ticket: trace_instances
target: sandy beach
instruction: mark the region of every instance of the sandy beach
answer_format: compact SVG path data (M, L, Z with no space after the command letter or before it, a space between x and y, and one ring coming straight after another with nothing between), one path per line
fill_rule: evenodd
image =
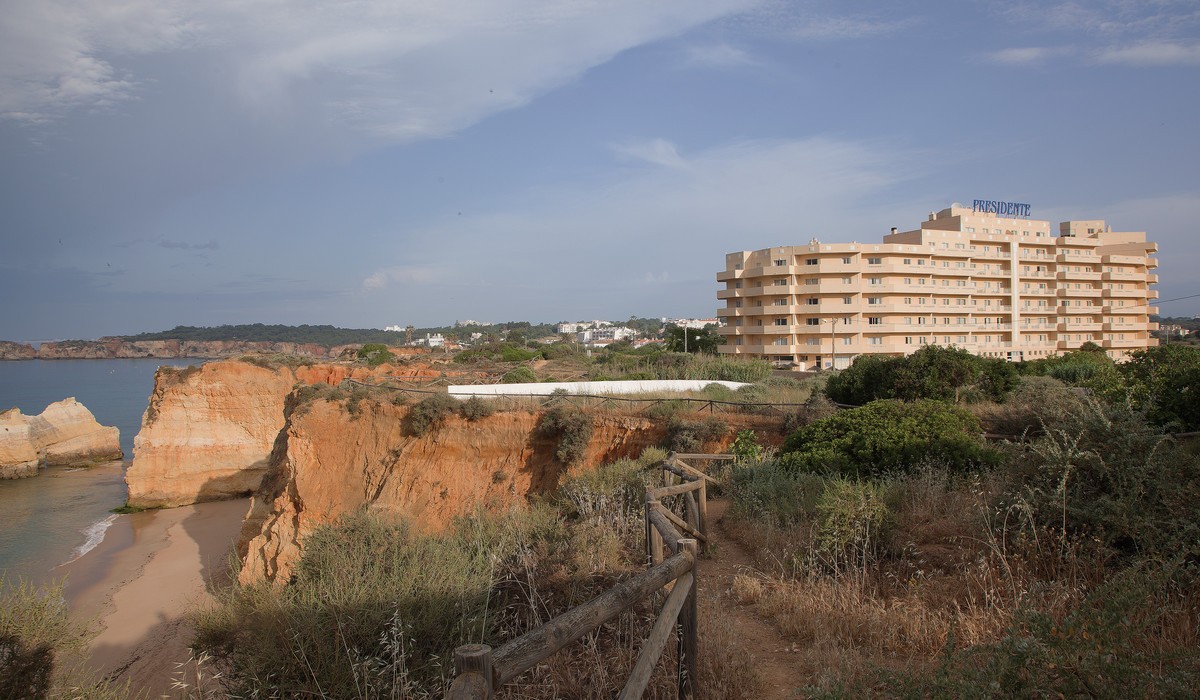
M94 621L99 633L92 642L91 665L99 672L120 680L131 680L135 688L149 690L153 696L168 692L178 671L177 663L187 661L190 635L186 620L187 611L210 600L210 591L227 584L230 560L242 519L248 508L248 498L122 515L113 522L99 546L57 572L68 576L65 594L74 614Z

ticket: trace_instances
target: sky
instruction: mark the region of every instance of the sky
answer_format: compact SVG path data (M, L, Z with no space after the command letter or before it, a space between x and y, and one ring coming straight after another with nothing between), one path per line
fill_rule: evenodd
M712 317L725 253L809 242L875 242L891 228L913 229L932 211L975 199L1027 202L1037 220L1105 219L1117 230L1146 231L1159 245L1161 314L1200 314L1200 289L1200 5L1193 0L1090 0L1086 2L681 0L349 0L338 2L251 0L8 0L0 24L0 339L94 338L195 325L254 323L436 326L463 319L553 321L639 316Z

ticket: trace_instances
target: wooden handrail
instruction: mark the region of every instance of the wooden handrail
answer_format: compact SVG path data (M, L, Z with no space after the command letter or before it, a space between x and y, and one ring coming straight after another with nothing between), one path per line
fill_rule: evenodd
M445 698L456 700L485 700L491 698L496 689L542 662L565 647L674 581L674 586L654 624L628 680L619 697L628 700L642 696L672 629L678 629L679 697L691 699L695 696L698 665L697 601L696 594L699 541L706 541L706 476L692 468L676 471L667 468L679 464L674 454L661 466L684 479L685 483L646 490L645 521L650 568L496 649L480 644L460 646L455 653L456 675ZM686 519L674 514L659 499L685 493ZM692 458L726 459L726 455L688 455ZM673 554L660 563L664 546ZM686 539L676 525L695 537Z

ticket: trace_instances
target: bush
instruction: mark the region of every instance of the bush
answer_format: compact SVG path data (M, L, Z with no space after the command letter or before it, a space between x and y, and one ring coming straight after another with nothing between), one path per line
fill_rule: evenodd
M733 506L739 514L778 527L784 527L808 520L816 511L816 505L824 488L824 478L818 475L807 473L797 473L774 462L765 462L747 466L735 465L731 473L731 487Z
M1118 368L1129 389L1129 395L1135 406L1146 408L1148 421L1173 431L1200 431L1200 348L1172 343L1133 353L1132 357Z
M892 515L883 499L883 487L880 483L841 478L835 478L826 482L815 507L818 517L816 544L835 573L854 568L864 568L876 560L892 521Z
M565 403L558 403L545 411L539 420L538 429L543 435L557 436L558 442L555 456L565 464L574 464L583 458L593 432L591 417L579 408Z
M486 546L465 547L454 537L421 537L404 524L358 511L319 528L306 538L304 549L289 585L257 584L232 588L220 595L218 606L198 615L195 645L213 656L224 673L228 691L239 696L364 698L363 688L371 688L375 697L408 697L415 686L438 687L449 674L453 648L463 640L487 638L486 609L492 567Z
M1067 386L1050 376L1025 376L1018 387L1004 404L995 404L979 410L989 431L1010 436L1041 435L1046 427L1060 426L1085 410L1087 401L1082 389Z
M409 415L410 431L414 436L422 436L438 427L450 416L457 412L461 406L457 400L447 394L438 393L432 395L413 406Z
M468 399L460 405L460 409L461 415L466 419L473 422L485 418L494 414L496 410L491 401L475 396Z
M705 444L722 439L728 433L728 426L716 418L711 417L700 421L688 420L676 415L669 419L667 429L667 449L674 452L689 453L697 453L703 451Z
M753 430L741 430L737 434L731 448L731 451L737 462L742 463L756 462L760 460L762 451L757 435Z
M941 460L955 470L966 470L981 464L994 464L1000 456L983 445L979 420L965 410L936 401L919 401L908 403L896 400L874 401L863 407L845 410L805 426L786 439L781 459L785 465L795 469L863 477L880 475L893 470L905 470L930 459Z
M507 384L535 383L539 380L532 369L527 366L522 365L511 370L503 375L501 382Z
M369 343L362 346L357 352L357 357L366 361L370 367L376 367L384 363L395 360L395 355L391 353L387 346L381 343Z
M1003 360L980 357L962 349L929 345L908 356L891 358L874 355L859 356L849 368L829 378L824 391L835 402L853 405L864 405L874 400L894 398L911 401L927 398L958 403L965 390L972 389L996 401L1002 401L1017 384L1019 378L1015 367Z

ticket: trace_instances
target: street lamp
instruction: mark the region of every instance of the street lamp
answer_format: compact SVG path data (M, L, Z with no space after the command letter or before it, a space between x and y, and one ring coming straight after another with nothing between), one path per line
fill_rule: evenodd
M840 319L836 317L829 319L822 319L821 323L831 323L831 352L830 369L836 369L836 326Z

